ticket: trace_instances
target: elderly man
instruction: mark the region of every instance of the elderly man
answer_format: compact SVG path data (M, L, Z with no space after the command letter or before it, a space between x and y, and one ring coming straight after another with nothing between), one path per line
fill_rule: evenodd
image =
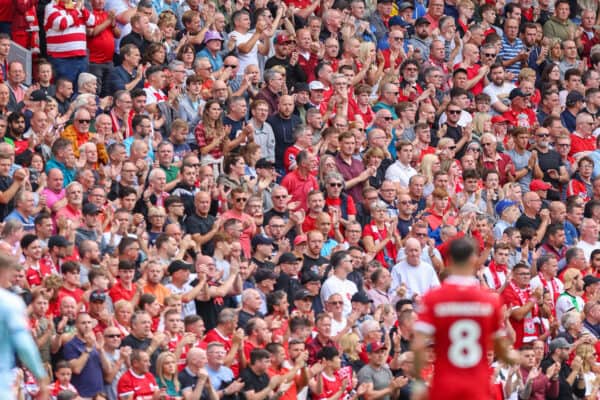
M60 221L62 217L65 218L67 222L71 223L73 228L76 229L82 224L83 220L82 208L83 200L83 188L81 184L77 182L71 182L65 189L67 203L65 207L56 212L56 221Z
M392 159L396 159L397 155L396 150L396 134L395 129L393 126L393 120L398 119L387 109L381 109L376 112L373 127L369 130L368 135L369 137L376 132L373 131L376 129L383 132L388 138L391 134L391 139L392 139L388 145L387 150L390 154Z
M600 241L598 241L599 228L598 223L594 220L590 218L584 218L581 224L580 230L581 232L580 240L576 246L584 251L585 257L586 260L590 260L591 255L593 250L600 248Z
M6 216L5 221L11 220L16 220L22 223L25 231L34 231L34 217L33 215L35 203L34 197L34 193L25 189L21 189L14 197L15 209L11 213Z
M150 172L148 180L149 180L149 184L148 189L146 189L141 197L136 204L135 210L147 216L147 211L151 206L164 207L164 202L169 195L169 193L165 191L167 180L165 171L160 168L155 168Z
M402 284L406 286L406 296L413 297L421 296L431 289L440 286L440 283L436 273L431 264L426 263L421 260L421 243L415 238L410 238L406 240L404 248L407 259L395 265L392 270L392 284L390 288L390 293L395 293L397 288Z
M80 155L79 147L88 142L95 142L96 140L95 135L89 132L89 130L92 118L88 110L82 107L77 110L74 115L73 124L66 127L66 129L61 133L61 137L68 140L72 143L73 153L78 159ZM99 159L102 163L106 163L108 160L108 155L105 146L103 142L98 142L96 145L98 152Z
M285 83L282 74L273 70L267 70L264 75L264 80L266 85L258 94L254 99L260 99L266 101L269 107L269 115L272 115L278 112L278 103L281 93L283 86Z

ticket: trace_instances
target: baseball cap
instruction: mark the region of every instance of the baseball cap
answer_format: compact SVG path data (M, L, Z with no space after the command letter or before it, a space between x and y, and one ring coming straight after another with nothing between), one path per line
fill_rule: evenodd
M269 169L274 167L275 166L274 162L270 161L269 160L265 158L262 158L258 160L255 165L255 168L262 168Z
M501 216L504 211L508 208L517 204L516 202L509 200L501 200L496 204L495 209L497 216Z
M267 237L261 234L257 235L256 235L252 238L251 243L252 248L256 248L256 246L261 245L272 245L274 241L273 240L273 239Z
M191 271L192 269L192 265L184 262L185 261L180 260L176 260L172 262L171 262L168 267L168 273L172 275L173 274L178 271L183 270Z
M47 100L47 96L45 92L43 90L39 89L34 91L30 94L29 100L32 101L43 101Z
M277 275L272 271L268 269L264 268L261 268L256 271L254 275L255 279L255 282L259 283L260 282L270 279L275 280L277 279Z
M366 294L366 293L359 291L354 294L351 299L351 302L356 302L364 304L368 304L372 302L371 301Z
M467 203L460 209L460 213L468 213L472 212L478 214L483 214L483 213L477 206L472 203Z
M106 299L106 294L103 292L99 290L95 290L91 292L89 300L91 302L95 302L104 303Z
M561 337L560 337L551 341L549 345L549 350L550 354L554 353L555 350L560 348L561 349L569 349L570 345L565 338Z
M293 243L295 247L296 246L300 244L305 243L307 242L307 238L306 234L302 234L297 236L296 236Z
M301 300L314 297L308 290L304 289L300 289L294 293L294 300Z
M409 23L405 21L399 16L395 16L389 19L388 25L389 27L398 26L405 28L409 27L410 25Z
M493 124L499 123L503 123L507 122L507 119L504 117L500 115L499 115L492 117L491 122Z
M409 8L414 10L414 5L410 2L404 1L406 2L402 2L398 7L398 12L405 11L403 10L409 9Z
M528 97L525 93L524 94L520 88L514 88L516 89L512 89L509 95L509 99L512 100L517 97Z
M67 247L73 244L67 240L64 236L60 235L54 235L56 236L51 236L48 241L48 248L50 249L54 247Z
M543 190L547 190L552 188L552 185L547 182L544 181L539 179L535 179L531 181L530 186L530 190L532 191Z
M367 353L374 353L384 349L387 349L387 347L384 343L378 342L375 342L367 344Z
M315 272L311 270L309 270L301 274L301 282L303 285L310 282L320 282L321 280L320 276Z
M322 82L316 80L309 83L309 89L312 90L324 90L326 89Z
M428 19L424 17L419 17L415 22L415 26L426 25L430 25L431 23Z
M285 42L295 41L294 37L293 37L288 34L284 32L282 32L277 35L275 39L275 44L281 45L287 43Z
M600 278L597 277L592 275L587 275L583 278L584 284L584 289L589 286L600 282Z
M97 214L101 211L100 210L95 204L91 203L85 203L87 204L83 205L82 210L83 215L92 215Z
M303 82L297 82L299 83L295 83L293 88L292 93L293 94L301 92L308 92L309 90L309 86L307 83Z
M206 32L205 37L203 42L206 43L211 40L216 40L223 41L223 39L221 35L218 31L211 30Z
M568 93L566 100L566 104L569 105L573 105L577 102L583 102L585 98L584 97L580 92L576 91L572 91Z
M295 254L290 252L286 252L286 253L281 254L280 258L279 256L278 264L289 263L294 263L302 259L298 258Z

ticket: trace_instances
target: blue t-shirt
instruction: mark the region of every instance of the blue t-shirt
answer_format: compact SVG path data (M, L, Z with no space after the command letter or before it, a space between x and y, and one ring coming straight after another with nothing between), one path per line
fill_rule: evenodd
M100 356L95 347L89 355L86 363L80 374L73 373L71 381L81 396L86 397L92 397L98 393L103 391L104 387L103 374ZM65 344L63 348L63 355L66 361L79 358L85 350L86 346L84 342L76 336L73 339Z
M207 365L205 368L211 383L214 389L218 391L224 389L228 385L234 380L234 375L231 369L225 366L221 366L218 370L214 370Z

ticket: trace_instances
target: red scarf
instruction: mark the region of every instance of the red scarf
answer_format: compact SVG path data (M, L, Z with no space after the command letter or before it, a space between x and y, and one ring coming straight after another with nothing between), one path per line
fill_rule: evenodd
M550 283L551 283L553 296L553 309L560 294L559 291L558 285L555 279L552 279ZM541 272L538 275L541 282L544 288L549 289L548 283Z
M496 264L494 260L492 260L488 267L492 276L494 282L495 288L496 289L500 288L502 285L502 283L498 274L500 272L505 274L506 277L507 269L507 265L503 264L505 265Z
M509 284L513 290L514 290L518 297L522 306L523 306L528 302L531 297L531 291L529 287L525 290L520 288L515 285L513 281L510 281ZM536 301L532 310L532 318L537 316L538 312L538 305Z

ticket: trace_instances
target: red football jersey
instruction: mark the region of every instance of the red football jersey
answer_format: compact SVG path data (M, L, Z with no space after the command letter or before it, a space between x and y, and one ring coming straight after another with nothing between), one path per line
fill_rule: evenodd
M135 374L130 368L119 380L117 386L117 392L118 396L131 395L133 400L152 400L154 394L159 388L152 373L147 373L142 376Z
M500 299L496 294L480 288L478 280L472 278L449 276L440 287L432 290L423 296L415 329L433 337L435 344L435 353L434 374L429 393L430 399L489 399L491 395L491 388L489 384L491 377L486 358L487 351L492 347L493 339L502 333L502 316Z

